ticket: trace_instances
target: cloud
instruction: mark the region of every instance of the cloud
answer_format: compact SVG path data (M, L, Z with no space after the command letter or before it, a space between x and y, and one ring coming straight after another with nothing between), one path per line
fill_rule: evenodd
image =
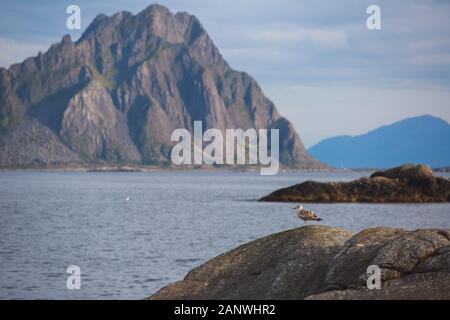
M253 40L264 42L271 44L275 43L276 44L288 42L300 42L307 41L316 45L336 47L344 47L348 45L347 41L348 37L346 32L341 30L311 29L307 29L299 27L288 29L278 29L266 30L258 32L250 33L249 38Z
M448 49L450 48L450 39L445 37L429 37L431 38L424 39L420 39L411 41L411 42L408 49L409 49L416 52L421 52L425 51L427 52L432 51L436 51Z
M439 54L435 53L437 54L427 54L415 56L407 60L407 62L415 65L419 64L420 65L449 65L450 63L450 53L448 54L442 53L444 54Z
M370 31L366 29L367 7L373 2L368 0L321 1L305 0L280 0L275 4L269 0L245 0L233 2L225 0L158 0L173 11L187 11L198 17L230 64L248 72L263 84L281 80L289 84L315 84L319 81L325 83L350 84L361 82L374 86L378 84L413 85L420 87L437 79L448 87L450 80L442 75L448 66L446 54L450 53L450 6L448 2L437 0L425 2L418 0L402 0L396 1L380 0L376 3L381 7L382 30ZM10 52L3 53L0 63L6 65L24 58L29 55L35 55L38 49L45 49L51 43L43 41L44 46L34 40L37 36L58 39L68 31L65 27L67 1L53 5L52 1L44 0L38 4L30 0L6 3L0 21L0 38L12 40ZM119 1L103 0L94 1L78 0L82 13L82 25L85 29L94 16L101 12L111 14L120 10L128 10L136 13L150 4L145 0L130 0L125 4ZM9 44L3 43L2 48L8 48ZM78 37L71 33L74 40Z
M449 91L450 78L450 2L446 0L376 0L381 9L382 30L369 31L366 26L367 8L373 0L277 0L242 0L238 1L220 0L157 0L172 11L186 11L197 16L225 58L233 68L245 71L255 78L266 92L268 97L274 100L281 113L293 120L302 135L304 131L311 134L311 141L324 136L365 130L392 119L385 117L395 113L397 119L421 113L431 113L450 120L449 96L435 93L439 90ZM0 65L6 66L37 54L38 50L46 50L52 42L56 42L69 31L65 28L66 8L72 1L5 1L0 14ZM130 0L125 2L117 0L76 0L82 11L82 28L86 28L98 13L112 14L122 9L137 13L153 2L146 0ZM70 32L74 40L78 34ZM365 101L366 97L374 101ZM332 122L340 118L341 122Z
M40 50L43 51L48 48L48 43L35 43L25 42L4 38L0 37L0 52L3 52L0 56L0 67L8 67L12 64L22 61L27 57L36 56Z
M292 122L299 132L306 146L309 147L327 137L345 134L356 135L365 133L380 126L398 121L408 117L430 114L440 117L450 122L450 109L447 104L450 99L450 91L442 89L430 89L369 88L362 86L348 86L344 87L328 86L322 84L317 86L304 86L268 87L267 91L274 102L283 107L282 113Z

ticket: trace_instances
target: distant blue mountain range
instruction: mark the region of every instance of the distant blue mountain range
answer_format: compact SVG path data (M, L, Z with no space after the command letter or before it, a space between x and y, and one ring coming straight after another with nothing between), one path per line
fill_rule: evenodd
M324 140L309 149L310 154L321 161L336 168L385 168L397 166L404 163L425 164L435 168L450 166L450 125L445 120L427 115L407 119L382 127L363 135L353 137L349 136L340 136Z

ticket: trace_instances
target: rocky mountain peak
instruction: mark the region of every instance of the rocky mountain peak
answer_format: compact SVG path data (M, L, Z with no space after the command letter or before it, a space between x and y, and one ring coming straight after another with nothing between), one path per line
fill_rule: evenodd
M126 11L122 11L110 16L99 14L91 23L83 34L79 41L80 42L93 37L99 37L104 38L106 34L112 36L116 33L122 33L126 31L131 31L131 34L126 34L134 40L138 37L142 37L150 34L161 39L166 42L175 44L176 43L192 42L192 40L202 35L205 31L196 17L185 12L181 12L174 14L165 7L160 5L151 5L135 15Z
M51 46L48 51L2 71L0 75L0 150L9 150L0 154L0 164L7 167L17 163L24 166L40 163L65 163L74 159L84 162L163 164L170 163L171 133L178 128L192 129L194 121L203 120L205 130L209 128L227 129L252 128L280 129L280 160L282 164L302 168L323 168L324 166L309 156L290 122L279 115L274 104L266 98L257 82L247 74L233 70L226 62L197 18L185 12L174 14L161 5L152 5L135 15L125 11L109 16L101 14L96 17L77 42L73 42L69 36L64 36L60 42ZM28 140L32 134L28 130L33 130L33 134L54 135L50 141L58 141L58 148L30 147L30 143L35 144L41 140ZM22 151L21 141L27 139L28 149L37 151L29 153ZM43 150L57 150L61 157L46 154ZM19 160L11 156L16 151L22 156Z

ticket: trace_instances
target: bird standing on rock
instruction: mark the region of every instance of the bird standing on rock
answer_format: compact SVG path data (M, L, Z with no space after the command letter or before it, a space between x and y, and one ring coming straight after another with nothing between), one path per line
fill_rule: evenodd
M293 209L297 211L297 215L300 219L304 221L305 225L307 222L308 221L322 221L322 219L316 215L313 211L306 209L300 204L299 204Z

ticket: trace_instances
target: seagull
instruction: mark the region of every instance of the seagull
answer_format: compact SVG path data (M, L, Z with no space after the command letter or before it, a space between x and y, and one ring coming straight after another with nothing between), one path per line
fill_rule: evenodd
M304 221L305 225L307 222L308 221L322 221L322 219L316 215L313 211L306 209L300 204L299 204L294 208L293 209L297 211L297 215L300 219Z
M131 201L131 197L127 197L126 200L127 202Z

